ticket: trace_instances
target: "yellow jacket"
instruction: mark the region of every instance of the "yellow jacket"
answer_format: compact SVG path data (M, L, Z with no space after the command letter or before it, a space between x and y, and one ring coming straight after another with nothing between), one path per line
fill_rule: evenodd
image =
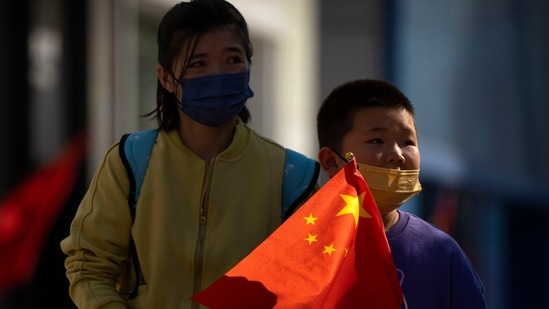
M283 147L257 134L239 120L232 144L209 164L198 157L183 145L176 131L160 132L150 158L137 206L135 221L131 222L128 201L129 184L127 174L118 152L118 144L112 145L94 175L89 188L80 205L70 228L70 235L61 242L62 251L68 255L65 264L70 285L69 292L78 308L199 308L188 299L191 295L207 286L225 273L263 241L281 222L281 193L284 169L285 151ZM127 279L132 270L129 259L130 230L135 243L142 274L137 297L129 300L123 295L132 284Z

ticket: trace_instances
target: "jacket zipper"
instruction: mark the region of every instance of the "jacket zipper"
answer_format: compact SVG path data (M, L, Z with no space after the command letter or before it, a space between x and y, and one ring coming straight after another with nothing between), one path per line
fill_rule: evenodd
M201 290L203 271L202 272L204 261L205 233L207 220L207 198L210 192L210 186L214 163L214 159L212 159L208 165L206 177L202 197L202 201L199 212L200 212L198 237L196 249L195 260L195 274L193 291L193 295ZM198 308L201 306L197 303L193 303L193 308Z

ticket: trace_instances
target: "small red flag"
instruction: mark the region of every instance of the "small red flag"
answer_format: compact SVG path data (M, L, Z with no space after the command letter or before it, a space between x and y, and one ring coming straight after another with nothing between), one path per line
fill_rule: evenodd
M400 308L402 301L402 294L381 218L374 200L353 160L323 186L283 224L252 252L231 270L204 290L192 296L192 300L213 309L234 308L282 308L286 309L299 308L363 308L392 309Z
M83 134L79 134L57 158L43 166L32 174L14 189L0 204L0 293L18 285L23 284L31 279L41 254L41 250L51 228L68 197L72 191L85 150L85 142Z

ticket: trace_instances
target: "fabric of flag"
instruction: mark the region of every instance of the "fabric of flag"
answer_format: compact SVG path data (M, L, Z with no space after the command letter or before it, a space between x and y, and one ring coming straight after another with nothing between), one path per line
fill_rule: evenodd
M259 246L231 270L204 290L192 296L192 300L213 309L230 308L282 308L286 309L301 308L362 308L391 309L400 308L402 301L402 294L381 218L371 194L353 160L333 177Z
M83 134L76 137L54 160L45 164L27 178L12 191L0 204L0 293L5 292L11 288L27 282L31 279L41 254L41 250L51 228L72 190L78 174L79 168L85 153L85 142Z

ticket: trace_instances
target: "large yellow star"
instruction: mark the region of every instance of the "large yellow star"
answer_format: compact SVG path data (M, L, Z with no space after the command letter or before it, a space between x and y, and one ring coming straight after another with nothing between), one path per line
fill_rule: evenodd
M313 217L312 213L310 213L308 217L304 217L304 218L306 221L306 225L310 224L315 225L315 220L319 219L317 217Z
M358 196L353 196L342 194L340 195L346 204L342 210L335 216L338 216L348 214L352 214L354 218L355 222L355 228L358 224L358 217L360 216L366 218L370 218L372 217L368 212L364 210L362 206L364 197L366 192L364 192Z
M309 233L308 232L308 237L303 240L305 240L309 242L309 245L313 243L313 242L317 242L318 240L316 239L317 235L312 235Z
M333 244L328 245L330 246L324 246L324 252L322 253L326 253L331 256L332 252L336 251L336 250L333 246Z

